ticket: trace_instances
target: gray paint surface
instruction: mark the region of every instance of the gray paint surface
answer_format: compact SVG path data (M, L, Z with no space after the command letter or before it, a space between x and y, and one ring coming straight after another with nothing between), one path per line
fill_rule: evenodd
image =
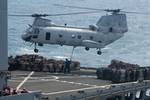
M8 47L7 32L7 0L0 0L0 71L7 70L8 68Z
M40 100L41 97L40 92L34 92L32 93L26 93L17 95L9 96L0 97L0 100Z

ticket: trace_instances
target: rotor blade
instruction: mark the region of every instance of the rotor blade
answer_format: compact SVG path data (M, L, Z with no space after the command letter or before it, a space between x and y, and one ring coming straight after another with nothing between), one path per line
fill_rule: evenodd
M58 4L54 4L54 6L66 7L71 8L83 9L90 10L94 10L105 11L107 9L99 9L95 8L83 7L77 6L65 5Z
M85 12L78 12L68 13L56 14L52 14L47 16L61 16L70 15L74 15L85 14L94 13L98 13L100 11L89 11Z
M22 14L18 15L20 14L8 14L8 16L12 16L21 17L32 17L32 15L28 15Z
M150 15L150 13L138 12L136 12L132 11L134 12L130 11L132 12L128 11L119 11L124 13L135 14L146 15Z
M23 17L40 17L53 16L59 16L72 15L86 14L93 13L98 13L100 11L87 11L85 12L76 12L68 13L54 14L37 14L27 15L19 14L21 15L15 14L11 14L7 16L10 16Z
M76 6L68 5L54 4L55 6L66 7L70 8L83 9L89 10L93 10L97 11L95 10L100 11L113 12L120 12L132 14L137 14L146 15L150 15L150 13L139 12L133 11L124 11L121 9L102 9L92 8L86 7Z
M23 17L46 17L48 15L46 14L40 14L34 13L36 14L8 14L8 16Z

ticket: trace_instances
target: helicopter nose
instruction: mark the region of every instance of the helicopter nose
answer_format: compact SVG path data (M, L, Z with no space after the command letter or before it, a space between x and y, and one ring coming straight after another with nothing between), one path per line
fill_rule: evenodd
M27 34L22 34L21 37L24 41L30 41L31 40L31 36Z

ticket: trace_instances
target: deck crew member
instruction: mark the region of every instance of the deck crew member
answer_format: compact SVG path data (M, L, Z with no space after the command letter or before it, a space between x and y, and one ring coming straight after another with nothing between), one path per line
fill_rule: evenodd
M68 72L66 73L70 73L70 70L71 60L66 59L65 63L64 72L64 73Z

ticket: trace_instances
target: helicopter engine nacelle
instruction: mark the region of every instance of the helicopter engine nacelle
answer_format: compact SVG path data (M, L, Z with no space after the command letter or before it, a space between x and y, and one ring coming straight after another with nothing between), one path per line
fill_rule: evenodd
M36 26L41 27L45 27L54 25L54 23L52 23L52 21L48 19L45 19L40 17L36 17L34 21L32 26L34 26L38 27Z
M111 14L113 15L108 15L102 16L99 20L96 25L98 26L98 30L105 33L110 33L108 32L115 33L124 33L128 31L127 21L126 16L125 14Z

